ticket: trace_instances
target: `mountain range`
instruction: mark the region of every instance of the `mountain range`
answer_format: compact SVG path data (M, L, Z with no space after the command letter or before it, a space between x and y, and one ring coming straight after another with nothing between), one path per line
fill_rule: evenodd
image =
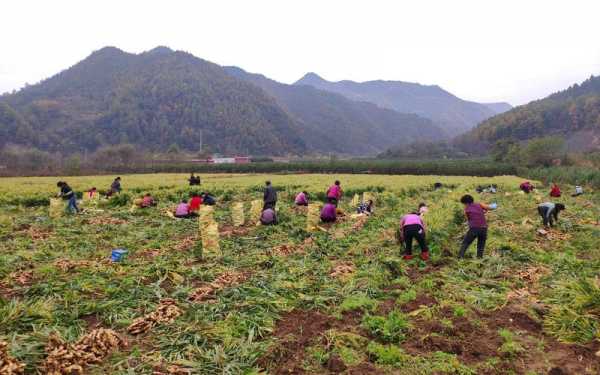
M236 67L225 67L226 71L236 77L260 87L277 101L293 118L301 123L305 142L316 150L326 150L333 153L346 154L369 155L390 147L411 143L419 139L440 140L446 137L444 130L434 125L432 121L413 114L406 114L379 107L373 103L354 101L337 94L307 86L290 85L279 83L259 74L252 74Z
M0 96L0 147L13 144L64 153L93 151L107 145L130 143L148 151L164 151L174 145L188 151L208 150L225 154L275 155L317 155L321 154L373 155L390 148L417 141L434 141L443 139L474 126L476 122L506 108L505 104L479 104L462 100L436 86L425 86L400 82L377 81L361 83L344 81L332 84L311 73L292 85L280 83L258 74L252 74L235 67L223 67L184 52L161 47L139 54L131 54L113 47L105 47L69 68L37 84L26 87L15 93Z
M352 100L372 102L382 107L405 113L413 113L432 120L435 124L443 128L449 135L456 135L469 130L485 119L512 108L509 103L499 103L483 104L463 100L435 85L423 85L415 83L396 81L385 81L381 80L362 82L348 81L330 82L313 73L308 73L294 84L297 85L307 85L323 90L338 93Z
M457 143L465 149L472 147L488 150L490 145L502 140L521 141L548 136L558 136L566 139L569 149L575 151L600 150L600 77L592 76L587 80L544 98L516 108L488 119L469 132L457 138Z

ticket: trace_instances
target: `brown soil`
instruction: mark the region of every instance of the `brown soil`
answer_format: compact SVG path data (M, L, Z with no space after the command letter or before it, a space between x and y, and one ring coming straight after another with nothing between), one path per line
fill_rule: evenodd
M600 374L600 362L594 353L600 348L600 343L581 346L563 344L544 334L541 323L529 315L524 308L514 305L510 305L498 310L489 312L475 312L466 317L455 318L448 307L441 310L442 317L452 321L452 326L445 326L440 323L440 319L431 320L417 319L413 333L402 346L408 353L416 355L426 355L438 351L456 354L462 362L471 365L482 362L491 357L503 357L498 351L503 342L498 333L499 328L506 328L516 333L514 339L526 349L517 359L505 358L498 368L484 374L511 372L522 374L529 372L544 373L551 371L556 374ZM544 347L538 348L540 341Z
M422 294L418 295L416 299L405 304L401 306L401 310L406 313L411 312L418 309L424 307L422 306L430 307L438 303L433 297L428 295Z
M20 294L16 292L6 284L2 282L0 282L0 296L2 299L9 300L19 295Z
M329 371L333 373L339 373L343 372L347 368L345 364L341 358L340 357L336 355L332 355L329 359L326 366Z
M392 298L384 301L378 306L377 310L377 314L380 315L386 315L390 313L395 307L395 299Z
M276 325L273 335L279 343L270 350L257 362L262 367L269 370L270 374L301 374L306 373L302 367L306 348L322 340L325 332L331 329L336 329L350 331L356 330L360 321L361 312L352 312L345 314L342 320L314 311L294 310L284 315ZM331 372L340 372L343 364L334 359L327 366ZM355 374L359 372L349 372Z
M101 322L96 314L89 314L87 315L80 316L80 319L86 322L86 326L88 330L92 330L96 328L100 328Z

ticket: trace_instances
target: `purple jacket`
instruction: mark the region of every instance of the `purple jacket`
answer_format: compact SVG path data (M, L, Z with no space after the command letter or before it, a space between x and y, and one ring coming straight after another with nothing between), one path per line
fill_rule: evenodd
M301 192L296 196L295 200L295 204L299 205L300 204L307 204L308 202L306 195L302 192Z
M328 190L327 193L327 197L330 198L334 198L338 200L341 199L341 187L338 185L333 184Z
M331 220L336 218L336 209L335 205L330 203L326 203L323 207L321 213L321 219L324 220Z
M465 213L468 219L468 223L470 228L487 228L487 224L485 216L485 211L479 203L473 203L465 207Z

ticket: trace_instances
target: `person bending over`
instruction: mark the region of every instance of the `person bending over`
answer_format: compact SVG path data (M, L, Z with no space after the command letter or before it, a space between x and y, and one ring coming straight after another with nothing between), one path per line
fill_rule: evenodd
M374 201L370 200L367 202L363 202L359 204L357 208L357 212L358 214L362 214L371 215L373 211L373 202Z
M263 206L263 210L270 208L275 209L275 208L277 201L277 193L276 189L272 186L271 181L266 181L265 184L265 188L263 196L263 200L264 204Z
M277 215L274 209L270 208L268 208L263 210L261 214L260 221L262 225L276 225L277 223Z
M406 261L412 259L412 249L413 239L416 239L419 245L421 252L420 256L423 261L429 259L429 252L427 247L425 234L426 226L418 212L413 212L403 216L400 222L400 229L405 247L405 252L403 257Z
M492 208L484 203L475 203L474 198L470 195L465 195L461 198L461 202L465 207L464 211L467 218L469 229L464 238L459 253L459 258L463 258L467 249L476 238L477 240L477 257L482 259L487 238L487 231L488 225L484 214Z
M190 207L186 199L183 199L178 205L176 208L174 217L179 218L191 218L197 216L195 213L190 210Z
M565 205L560 203L545 202L538 205L538 212L542 219L544 227L549 227L554 226L554 224L558 219L558 213L566 209Z
M60 189L58 196L59 197L68 202L67 208L70 212L75 213L81 212L77 205L77 199L75 193L67 183L63 181L58 181L57 185Z
M191 193L191 198L189 203L190 209L190 211L195 212L199 211L200 207L201 206L203 202L202 198L199 194L194 192L195 193Z
M337 217L337 210L333 200L328 200L328 201L323 207L321 211L320 217L322 222L327 223L331 223L336 221Z
M296 197L295 198L295 205L298 206L308 206L308 193L305 191L301 191L303 192L298 193Z
M338 203L341 199L343 194L341 187L340 181L336 180L333 185L329 187L326 193L326 196L329 201L337 207Z

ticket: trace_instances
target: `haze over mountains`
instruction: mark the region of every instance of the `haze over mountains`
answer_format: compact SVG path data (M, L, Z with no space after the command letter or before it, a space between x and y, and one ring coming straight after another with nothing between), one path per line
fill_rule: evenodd
M126 53L112 46L93 52L89 57L60 73L39 83L0 97L0 147L12 144L65 153L92 151L107 145L130 143L150 151L164 151L173 145L188 151L198 151L201 144L205 150L227 154L276 155L312 155L336 153L346 155L374 155L389 148L417 141L437 141L471 128L478 122L508 107L505 103L481 104L462 100L438 87L400 82L377 81L361 83L346 81L336 83L328 82L311 73L292 85L280 83L258 74L251 74L234 67L222 67L184 52L159 47L141 54Z
M352 100L372 102L384 108L392 109L404 113L413 113L432 120L439 126L443 128L453 136L469 130L485 119L511 108L509 103L500 103L482 104L463 100L435 85L428 86L415 83L396 81L385 81L381 80L362 82L347 81L331 82L326 80L314 73L308 73L294 84L297 85L308 85L316 88L341 94Z

